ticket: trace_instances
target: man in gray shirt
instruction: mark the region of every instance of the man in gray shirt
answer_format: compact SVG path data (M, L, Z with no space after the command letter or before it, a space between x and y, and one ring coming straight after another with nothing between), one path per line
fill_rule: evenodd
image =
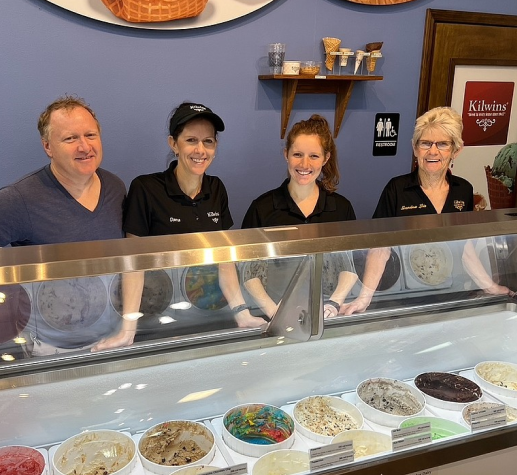
M38 126L44 151L50 160L49 164L12 184L0 189L0 246L20 246L123 238L122 223L123 204L126 194L125 184L113 174L100 168L103 156L100 125L93 111L83 99L72 96L64 96L51 103L40 116ZM97 288L100 277L79 279L69 279L66 283L48 282L32 285L33 291L48 298L43 305L38 298L38 308L34 308L26 332L29 336L28 346L35 344L31 355L52 354L92 347L101 339L116 332L121 320L105 311L91 318L91 325L65 325L63 313L68 311L66 297L73 298L74 292L87 298L87 288ZM52 288L53 285L67 285L67 288Z

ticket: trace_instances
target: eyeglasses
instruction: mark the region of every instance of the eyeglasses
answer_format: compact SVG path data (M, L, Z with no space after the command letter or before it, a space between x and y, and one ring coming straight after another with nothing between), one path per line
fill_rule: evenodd
M452 142L446 141L440 141L436 142L428 141L423 141L419 140L417 143L418 147L423 150L430 150L434 144L436 147L439 151L448 151L450 150L452 146Z

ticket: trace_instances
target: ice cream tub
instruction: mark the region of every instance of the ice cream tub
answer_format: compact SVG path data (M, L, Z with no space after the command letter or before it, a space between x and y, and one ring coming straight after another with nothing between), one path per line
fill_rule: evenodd
M295 428L293 418L283 410L275 406L258 403L252 403L237 406L227 411L223 417L223 440L231 449L243 455L258 457L274 450L289 449L293 445Z
M138 444L138 455L146 474L169 475L181 468L210 464L215 455L215 439L213 433L204 425L198 422L183 420L174 420L160 423L147 430L142 436Z
M444 243L437 242L435 243L419 244L410 246L408 262L411 277L417 280L416 281L429 287L434 287L441 286L445 284L450 285L452 281L453 259L452 253L448 245Z
M25 328L31 316L32 304L29 294L20 284L0 286L0 344L7 342L18 336Z
M462 417L465 423L469 426L471 425L471 414L481 411L486 410L490 410L495 408L501 405L501 404L493 402L473 402L464 407L462 411ZM506 412L507 424L513 423L517 422L517 409L509 406L505 404Z
M163 269L146 271L144 277L144 285L142 293L140 309L144 316L148 315L161 314L166 310L173 299L174 293L173 284L171 278ZM116 312L121 316L123 312L122 297L122 276L119 273L112 278L109 291L110 302Z
M493 361L485 361L477 364L474 369L474 380L485 390L491 393L507 397L517 397L517 365L509 362Z
M398 248L394 247L391 250L390 255L387 261L381 278L376 289L377 292L384 294L390 294L401 290L402 286L401 282L402 276L401 261ZM359 279L354 289L354 294L358 296L364 277L368 250L356 250L352 251L352 258L354 267Z
M364 419L360 411L352 404L338 397L332 396L310 396L299 401L295 406L293 410L293 416L296 430L305 437L323 444L327 444L331 442L334 436L344 431L354 429L360 429L363 427Z
M197 475L211 472L220 470L222 468L210 465L206 465L200 464L202 465L195 465L187 467L180 468L172 472L174 475Z
M433 441L442 439L453 436L469 433L469 430L464 426L458 423L439 417L434 417L420 416L416 417L408 418L399 425L399 428L406 428L416 426L421 424L430 423L431 429L431 438Z
M332 444L350 441L353 443L354 457L356 460L360 458L377 455L383 453L390 452L392 449L392 444L391 437L386 434L369 430L359 429L357 430L351 430L343 432L335 436L332 440Z
M37 450L33 448L25 446L5 446L0 448L0 474L5 475L42 475L45 470L45 461L43 455Z
M443 372L428 372L418 375L414 380L414 384L424 395L427 404L443 409L450 410L461 410L466 404L477 401L484 395L479 385L469 379L462 376L451 373Z
M254 465L252 471L252 475L290 475L311 470L310 469L310 459L308 453L300 450L284 449L270 452L260 457Z
M95 324L102 316L107 306L108 297L106 288L102 278L98 277L77 278L42 282L38 287L37 296L37 307L41 316L50 327L61 332L71 332L85 330Z
M135 466L137 460L136 445L130 436L123 433L111 430L94 430L75 435L63 442L57 449L52 459L52 464L54 471L54 475L67 475L75 473L82 474L91 474L100 473L108 475L129 475Z
M228 304L219 285L219 267L216 265L206 265L204 266L197 266L184 269L182 276L181 290L185 301L189 302L197 309L211 312L220 310L228 306Z
M425 399L423 394L417 389L408 384L398 380L386 378L371 378L360 383L356 389L357 397L357 406L365 418L380 425L396 428L401 422L409 417L422 415L425 408Z

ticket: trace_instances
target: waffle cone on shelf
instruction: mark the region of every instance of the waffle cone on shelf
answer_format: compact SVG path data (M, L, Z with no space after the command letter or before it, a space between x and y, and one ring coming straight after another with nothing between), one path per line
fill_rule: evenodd
M370 53L370 54L371 55L366 58L366 63L367 71L370 72L374 72L378 58L379 57L371 56L372 53L380 53L380 50L375 50Z
M341 40L337 38L328 37L324 37L323 42L324 46L326 55L325 60L325 65L328 70L332 70L333 68L336 56L329 54L333 52L338 52Z
M102 0L102 3L116 16L129 22L162 22L198 16L205 8L208 0Z
M501 181L492 176L492 170L490 166L485 166L486 179L487 179L488 192L491 209L496 209L513 208L516 204L516 192L515 188L510 194L508 187L504 185Z

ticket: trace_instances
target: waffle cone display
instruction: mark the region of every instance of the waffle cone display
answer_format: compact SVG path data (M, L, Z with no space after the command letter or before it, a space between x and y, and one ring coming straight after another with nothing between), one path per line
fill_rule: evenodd
M485 166L485 170L487 182L490 205L492 209L498 209L511 208L515 207L516 201L516 190L510 193L507 186L506 186L499 180L492 176L492 170L490 166Z
M378 59L378 57L373 56L372 58L371 53L380 53L380 50L375 50L370 53L370 54L371 55L366 58L366 63L367 71L370 72L370 73L375 71L376 63Z
M364 55L364 51L360 50L357 50L356 53L356 57L354 69L354 74L358 74L357 73L358 70L361 65Z
M332 70L333 68L336 56L330 54L330 53L339 51L339 47L341 43L341 40L337 38L325 37L323 41L324 46L326 55L325 60L325 65L328 70Z
M116 16L129 22L162 22L198 16L205 9L208 0L102 0L103 4Z

